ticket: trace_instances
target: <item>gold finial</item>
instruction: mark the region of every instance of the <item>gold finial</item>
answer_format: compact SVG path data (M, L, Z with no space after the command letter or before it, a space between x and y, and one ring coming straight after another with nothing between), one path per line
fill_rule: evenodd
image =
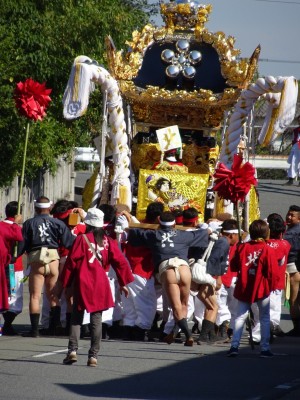
M161 10L161 14L166 26L166 29L173 32L175 30L197 30L198 33L204 29L204 24L208 21L208 17L212 10L212 6L200 4L197 0L192 1L186 0L186 2L182 2L178 3L174 1L168 3L164 3L160 5Z

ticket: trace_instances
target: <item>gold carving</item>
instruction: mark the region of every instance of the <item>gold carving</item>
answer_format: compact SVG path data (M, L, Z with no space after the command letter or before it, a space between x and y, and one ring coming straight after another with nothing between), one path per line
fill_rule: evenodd
M184 4L169 3L167 4L161 4L161 14L166 25L166 29L170 32L174 32L174 30L182 30L195 29L195 31L200 32L204 28L204 24L208 21L208 17L212 10L212 5L200 5L199 7L195 7L188 3Z
M204 174L208 174L212 175L214 173L215 167L219 153L219 147L213 148L205 147L201 147L194 144L184 146L183 158L182 162L188 167L190 173Z
M205 127L216 127L220 125L224 112L232 107L240 96L241 90L251 82L256 71L260 48L256 48L250 59L237 59L241 51L234 48L235 39L232 35L228 37L221 31L213 33L208 31L204 26L212 9L211 5L193 5L189 3L179 4L171 2L161 5L161 12L165 22L165 27L157 28L149 24L144 27L141 32L135 30L132 35L132 40L125 43L130 47L127 52L115 50L111 39L107 40L107 56L110 72L118 81L122 95L131 106L135 122L148 124L152 126L162 127L175 124L188 129L199 129ZM143 58L147 50L153 43L157 42L161 44L175 42L180 39L186 39L190 41L211 45L217 52L220 62L221 72L228 86L222 93L215 93L203 89L191 91L179 90L168 90L162 87L150 86L143 88L137 87L133 81L137 76L143 62Z
M213 174L216 163L219 153L219 147L213 148L205 147L201 147L194 144L183 144L183 157L182 162L188 169L189 173L200 174ZM161 156L160 148L158 143L147 143L140 144L133 142L131 150L132 150L132 154L131 159L133 171L137 173L139 169L151 169L155 163L160 161L160 154Z
M155 201L163 203L166 211L173 211L180 208L182 210L189 207L194 207L201 213L199 216L200 221L203 221L206 196L206 192L208 184L209 174L190 174L165 171L148 170L140 169L139 178L137 213L137 218L141 220L145 218L145 214L148 204Z

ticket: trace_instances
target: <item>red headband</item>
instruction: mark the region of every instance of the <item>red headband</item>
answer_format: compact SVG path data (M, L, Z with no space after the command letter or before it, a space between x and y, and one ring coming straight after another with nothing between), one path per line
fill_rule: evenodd
M64 212L58 213L53 214L53 217L59 219L63 220L64 219L68 217L70 213L71 214L72 213L72 209L70 209Z
M183 217L183 222L194 222L198 221L198 215L197 217L191 218L190 219L186 218Z
M177 216L176 215L175 220L177 224L181 224L183 221L183 216Z

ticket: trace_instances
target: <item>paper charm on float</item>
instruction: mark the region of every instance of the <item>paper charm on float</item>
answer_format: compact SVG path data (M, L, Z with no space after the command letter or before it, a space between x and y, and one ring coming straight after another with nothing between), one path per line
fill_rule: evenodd
M178 126L175 125L164 128L156 130L156 133L161 153L160 162L155 163L152 167L152 169L164 171L184 172L188 172L188 168L182 163L182 142Z
M160 145L161 152L163 153L169 150L173 149L182 148L182 143L180 134L179 129L177 125L173 125L175 126L171 126L164 128L156 130L157 137Z

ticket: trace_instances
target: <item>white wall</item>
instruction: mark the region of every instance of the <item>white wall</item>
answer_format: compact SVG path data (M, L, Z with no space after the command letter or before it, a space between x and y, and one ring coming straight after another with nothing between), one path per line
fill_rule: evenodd
M57 160L58 169L56 173L53 177L49 172L41 173L37 179L33 181L27 182L23 190L22 205L22 211L23 219L25 220L33 216L34 212L34 201L39 195L44 195L55 203L57 200L62 199L74 200L75 178L76 174L74 170L74 162L68 162L61 158ZM19 193L18 178L16 177L10 186L0 190L0 217L1 219L5 218L5 205L11 201L17 201Z

